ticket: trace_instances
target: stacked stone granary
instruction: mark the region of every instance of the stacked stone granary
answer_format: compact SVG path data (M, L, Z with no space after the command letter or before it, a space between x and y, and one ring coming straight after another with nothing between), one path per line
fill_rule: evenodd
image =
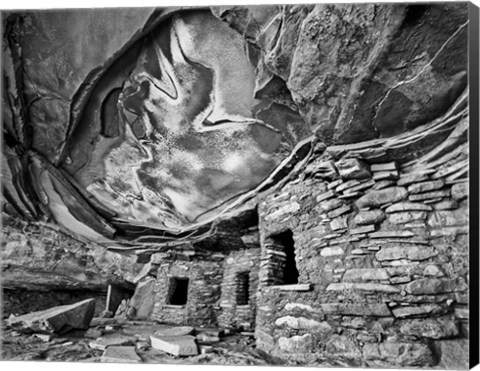
M412 133L353 145L327 146L320 142L313 144L311 154L295 167L285 183L258 195L259 233L242 236L251 248L194 257L195 253L181 255L153 254L151 262L156 262L156 284L152 291L155 296L151 318L177 324L219 325L230 329L255 330L256 346L279 356L306 362L330 355L358 365L414 367L436 365L441 358L452 357L455 352L465 357L469 333L469 286L468 259L469 253L468 154L466 136L468 118L463 94L453 109L437 120ZM169 289L174 277L189 278L188 301L179 306L168 303ZM249 303L239 302L238 290L243 287L239 279L240 273L248 273L249 285ZM449 126L449 135L443 134Z
M443 339L458 339L468 333L468 182L455 179L456 172L465 170L465 163L455 162L440 168L427 168L413 172L402 172L400 162L372 163L356 158L341 159L328 165L339 173L338 179L327 180L316 176L316 166L321 169L327 164L320 158L311 164L311 178L300 183L289 184L280 191L266 197L260 205L262 248L262 265L267 267L260 274L256 329L257 346L304 360L326 352L378 366L393 364L404 367L434 365L434 359L429 345L433 339L441 346ZM285 262L284 245L273 245L269 242L284 231L292 231L298 284L282 286L282 271L274 261ZM279 275L279 279L272 287L270 277Z

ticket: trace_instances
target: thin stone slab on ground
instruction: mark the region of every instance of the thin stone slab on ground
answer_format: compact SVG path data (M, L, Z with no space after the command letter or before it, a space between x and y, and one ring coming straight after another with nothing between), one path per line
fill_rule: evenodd
M88 329L94 314L95 308L95 303L94 299L89 299L73 304L54 307L46 310L34 312L19 316L11 316L7 321L9 325L17 329L24 330L29 329L33 331L63 333L73 329Z
M159 329L155 331L155 335L161 337L178 336L182 336L189 335L193 333L195 329L193 327L189 326L173 326L175 327L170 327Z
M143 360L136 354L135 347L131 346L109 346L104 352L101 359L101 362L126 363L139 363Z
M115 346L133 345L135 343L136 339L132 337L129 337L118 335L111 336L101 337L89 343L90 348L94 349L103 350L107 349L108 347Z
M168 337L166 336L162 337L155 335L153 335L150 337L152 348L166 352L175 356L185 356L198 355L198 349L194 337L189 335L183 336L172 336Z

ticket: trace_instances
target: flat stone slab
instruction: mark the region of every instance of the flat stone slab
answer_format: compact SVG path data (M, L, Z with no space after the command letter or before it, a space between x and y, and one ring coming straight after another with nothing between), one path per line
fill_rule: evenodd
M286 316L278 318L275 322L275 324L278 328L284 326L298 330L307 330L311 332L328 332L332 331L332 327L328 323L324 321L320 322L310 319L303 317Z
M46 310L34 312L19 316L11 316L7 319L7 323L16 329L29 329L40 332L46 332L64 333L72 329L88 329L94 314L95 308L95 303L94 299L87 299L74 304L54 307Z
M325 289L328 291L339 291L354 290L367 291L389 293L399 293L400 291L399 289L393 286L381 284L369 283L332 283Z
M388 261L404 259L408 259L414 261L419 261L426 260L435 256L438 255L436 248L432 246L415 245L411 245L390 247L382 247L381 250L376 253L375 258L379 261Z
M380 303L368 304L364 303L360 304L346 303L324 303L319 305L324 313L330 315L334 314L338 314L348 316L355 316L388 317L393 316L385 303Z
M384 210L388 213L402 212L409 211L431 211L433 207L423 204L424 203L404 202L399 202L401 203L396 203L388 207Z
M429 178L428 174L422 173L412 173L414 174L410 174L402 175L400 178L396 183L400 186L407 186L411 184L428 180Z
M440 180L434 180L417 183L412 184L408 186L408 190L411 194L415 194L419 193L432 191L440 189L445 185L444 181L439 179Z
M449 189L445 189L441 190L422 193L420 193L411 195L408 197L409 201L421 201L431 199L435 199L439 198L450 197L450 190Z
M336 162L335 164L340 175L344 179L361 179L365 178L370 177L370 172L367 165L363 161L353 158L348 158L346 159L342 159Z
M212 336L220 337L224 335L224 329L216 327L196 327L195 330L195 332L197 335L202 333Z
M109 346L104 352L101 358L101 362L126 363L141 363L142 359L138 356L135 350L135 347L131 346Z
M327 217L332 219L344 214L350 211L351 209L352 208L348 205L344 205L327 213Z
M360 227L349 230L351 235L358 234L362 234L375 231L375 225L367 225Z
M166 336L162 337L155 335L151 335L150 339L152 348L166 352L175 356L189 356L198 355L198 348L195 341L195 337L189 335L181 336Z
M392 171L397 170L397 166L396 162L388 162L390 163L386 163L372 164L370 166L370 170L374 172L383 171Z
M169 327L157 330L153 333L157 336L163 337L166 336L181 336L190 335L195 331L194 327L188 326L177 326L173 327Z
M210 335L206 333L198 333L197 335L196 333L196 338L199 343L207 343L207 344L219 342L220 341L220 337L218 336Z
M270 286L270 288L282 291L309 291L312 289L312 285L310 284L292 284L290 285L280 285Z
M105 350L110 347L113 346L134 345L136 339L132 337L128 337L119 335L113 335L115 336L102 337L90 342L89 345L91 349Z
M385 219L385 215L383 211L379 209L375 209L377 210L365 211L360 212L355 216L354 220L355 224L360 225L376 224L381 222Z
M343 277L343 282L360 282L377 281L388 280L389 276L385 269L379 268L354 268L346 271Z
M369 237L372 238L406 238L415 236L416 235L412 232L408 230L398 230L396 231L381 231L370 233L369 232Z
M94 317L91 321L90 326L92 327L99 326L114 325L119 323L118 319L114 318L108 318Z
M399 175L397 170L392 170L388 171L383 171L375 172L373 175L373 180L377 181L387 179L397 179Z
M403 318L423 316L428 316L434 314L443 313L444 309L440 305L436 304L426 304L428 305L412 306L401 306L393 308L392 311L393 315L397 318Z

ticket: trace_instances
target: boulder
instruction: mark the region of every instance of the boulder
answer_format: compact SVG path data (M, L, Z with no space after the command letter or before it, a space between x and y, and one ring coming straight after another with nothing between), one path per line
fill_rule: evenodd
M136 287L135 292L130 301L129 305L131 308L135 308L135 314L134 318L139 319L149 319L152 313L154 307L155 301L155 287L156 279L153 277L148 277L137 283Z
M95 303L94 299L88 299L74 304L55 307L43 311L39 311L19 316L10 316L7 321L8 324L16 329L38 331L42 332L44 331L48 332L63 333L73 329L88 329L94 314L95 308Z

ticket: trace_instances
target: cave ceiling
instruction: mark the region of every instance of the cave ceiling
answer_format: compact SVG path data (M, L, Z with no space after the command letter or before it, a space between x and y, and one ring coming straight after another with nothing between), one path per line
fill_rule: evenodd
M75 235L112 247L132 247L190 239L207 234L227 213L235 212L251 222L255 195L283 180L324 142L323 148L402 136L447 113L467 87L466 35L468 31L466 7L453 3L424 5L370 4L193 8L147 8L12 12L4 14L2 111L4 130L2 170L6 208L24 218L58 224ZM422 145L424 151L446 139L453 127L437 132ZM408 159L410 149L406 147L400 155Z

